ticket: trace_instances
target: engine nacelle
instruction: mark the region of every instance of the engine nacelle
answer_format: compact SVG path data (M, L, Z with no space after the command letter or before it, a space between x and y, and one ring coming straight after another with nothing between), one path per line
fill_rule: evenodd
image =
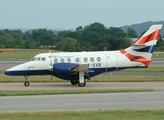
M79 65L80 64L72 63L56 63L54 64L53 65L53 71L59 72L62 73L67 73L71 72L71 70L75 68L75 67Z

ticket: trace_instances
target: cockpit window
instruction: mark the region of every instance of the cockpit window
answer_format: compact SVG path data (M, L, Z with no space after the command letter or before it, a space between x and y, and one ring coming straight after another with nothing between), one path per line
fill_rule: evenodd
M46 58L44 57L35 57L30 60L32 61L46 61Z
M35 61L36 59L36 57L35 57L31 59L31 61Z
M42 56L41 61L45 61L46 60L44 56L43 58Z
M40 61L40 57L39 56L36 60L36 61Z

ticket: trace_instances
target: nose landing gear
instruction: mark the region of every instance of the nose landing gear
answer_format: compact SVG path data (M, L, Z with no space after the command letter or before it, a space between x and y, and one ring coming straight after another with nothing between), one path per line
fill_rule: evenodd
M23 76L25 77L24 86L26 86L26 87L30 85L30 82L28 80L28 76L27 75Z

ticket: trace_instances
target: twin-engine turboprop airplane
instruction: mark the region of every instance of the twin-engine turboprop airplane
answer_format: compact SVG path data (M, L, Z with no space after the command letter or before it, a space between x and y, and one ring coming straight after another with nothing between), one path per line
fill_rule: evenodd
M24 85L28 87L30 83L28 81L28 76L37 75L52 75L65 80L70 80L72 85L77 85L77 83L80 87L84 87L86 84L85 78L89 80L92 77L102 73L105 72L115 71L124 69L129 68L144 68L148 67L151 61L152 54L153 52L162 28L162 25L152 25L145 34L144 34L134 43L129 47L125 49L115 51L111 51L89 52L72 52L60 53L62 52L56 53L47 53L39 54L37 55L28 62L25 63L11 68L5 71L6 76L7 75L16 76L24 76L25 80Z

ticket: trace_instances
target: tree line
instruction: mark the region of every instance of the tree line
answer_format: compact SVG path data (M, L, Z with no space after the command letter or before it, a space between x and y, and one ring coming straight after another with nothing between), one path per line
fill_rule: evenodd
M130 28L127 29L127 32L125 32L120 28L112 27L106 28L103 24L95 22L91 24L84 27L84 28L81 26L77 27L75 31L65 30L61 31L56 34L51 30L43 29L35 29L31 31L22 32L21 30L7 30L9 29L0 30L0 48L14 48L35 49L55 49L61 51L71 51L69 52L76 51L96 51L113 50L122 49L127 47L131 45L132 41L131 38L137 38L139 37L134 29ZM160 36L157 46L156 50L160 51L164 50L164 42Z

